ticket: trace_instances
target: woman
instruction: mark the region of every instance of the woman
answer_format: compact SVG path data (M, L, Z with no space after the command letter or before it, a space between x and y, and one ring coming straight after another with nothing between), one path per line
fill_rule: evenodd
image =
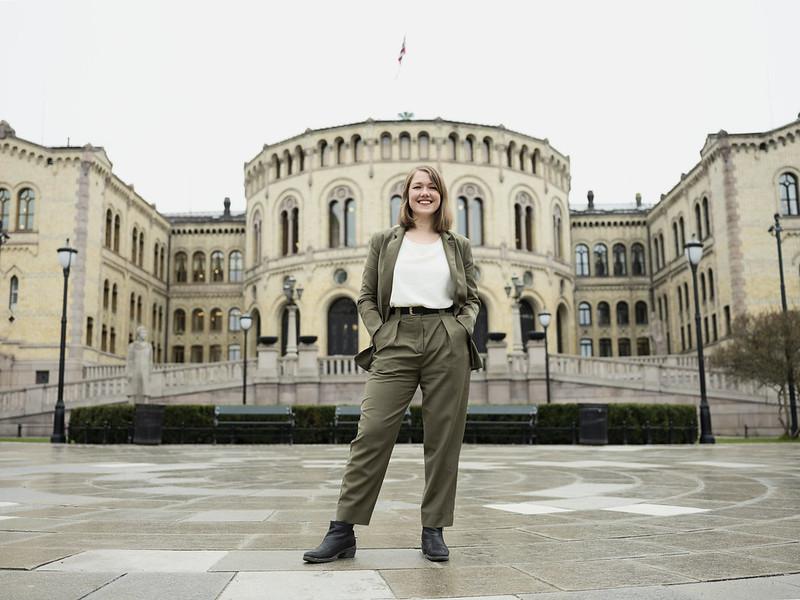
M452 525L460 448L463 438L471 369L481 368L483 362L471 338L480 304L475 281L471 248L467 238L449 231L452 221L446 188L439 173L431 167L421 166L412 170L405 179L398 225L372 236L358 303L359 314L371 336L372 345L356 356L357 364L369 371L357 434L350 447L350 454L343 478L336 514L321 545L303 555L306 562L327 562L356 555L355 523L368 526L406 409L419 384L423 394L425 485L421 506L423 555L431 561L448 561L449 553L441 529Z

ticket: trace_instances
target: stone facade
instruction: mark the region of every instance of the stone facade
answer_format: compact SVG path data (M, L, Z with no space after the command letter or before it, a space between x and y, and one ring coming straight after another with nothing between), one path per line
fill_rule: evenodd
M767 232L774 212L792 213L783 220L785 267L790 304L800 293L797 203L800 121L763 133L709 135L700 160L655 206L569 208L570 160L547 142L505 128L439 120L427 121L370 121L308 132L265 147L244 166L246 213L231 215L229 202L221 214L164 215L116 176L102 147L43 147L18 137L8 123L0 123L0 212L10 238L0 247L0 387L31 386L41 370L55 382L63 280L55 251L68 238L79 254L69 277L67 379L80 377L82 366L123 364L125 350L139 323L147 326L156 363L238 359L244 339L237 327L237 310L255 316L246 354L253 357L258 336L278 336L282 348L288 336L286 282L291 276L303 295L295 295L300 334L316 336L320 356L349 355L369 343L355 309L369 236L394 222L402 179L414 164L431 163L441 171L448 185L455 228L472 239L483 308L476 327L477 344L485 352L489 330L508 333L509 348L518 350L543 309L555 315L548 332L551 351L567 354L588 353L611 356L695 352L691 273L681 248L696 232L706 248L699 270L706 345L723 341L736 315L780 306L775 241ZM504 289L518 276L520 327L513 327L512 301ZM585 266L577 250L586 248Z

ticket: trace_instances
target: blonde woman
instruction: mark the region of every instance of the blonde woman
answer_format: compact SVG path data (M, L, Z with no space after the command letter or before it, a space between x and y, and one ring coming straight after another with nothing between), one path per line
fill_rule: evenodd
M371 345L356 356L356 362L369 372L358 427L343 478L335 518L320 546L303 554L305 561L318 563L353 557L357 551L353 524L368 525L384 478L401 423L417 387L421 386L424 435L425 484L421 506L421 550L430 561L448 561L449 555L442 530L453 523L459 456L463 437L471 371L482 367L482 360L471 338L480 306L469 239L450 231L452 219L446 187L439 173L430 166L418 166L409 173L404 184L398 224L371 237L358 303L359 314L371 336Z

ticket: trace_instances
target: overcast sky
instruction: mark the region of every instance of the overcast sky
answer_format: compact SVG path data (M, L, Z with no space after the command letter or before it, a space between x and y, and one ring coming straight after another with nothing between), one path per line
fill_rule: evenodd
M571 205L584 205L588 188L594 191L597 204L633 202L636 191L652 204L696 163L706 134L723 128L732 133L767 130L796 119L800 108L797 33L800 3L789 0L650 1L383 1L225 2L0 0L0 118L9 121L19 136L44 145L93 144L105 147L118 175L163 212L218 210L228 195L235 210L244 208L243 165L264 146L312 129L369 119L392 119L405 110L420 118L441 118L505 126L543 139L571 158ZM398 77L396 60L405 34L408 51Z

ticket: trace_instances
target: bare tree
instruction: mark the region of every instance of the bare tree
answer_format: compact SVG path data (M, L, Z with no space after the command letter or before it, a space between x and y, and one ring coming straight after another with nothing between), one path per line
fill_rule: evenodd
M713 367L722 369L740 380L750 380L775 390L778 395L779 412L778 417L786 435L790 434L789 427L788 375L791 368L792 380L796 382L800 365L800 310L791 310L786 313L778 312L767 312L756 315L745 315L735 320L730 341L724 346L716 351L710 358Z

